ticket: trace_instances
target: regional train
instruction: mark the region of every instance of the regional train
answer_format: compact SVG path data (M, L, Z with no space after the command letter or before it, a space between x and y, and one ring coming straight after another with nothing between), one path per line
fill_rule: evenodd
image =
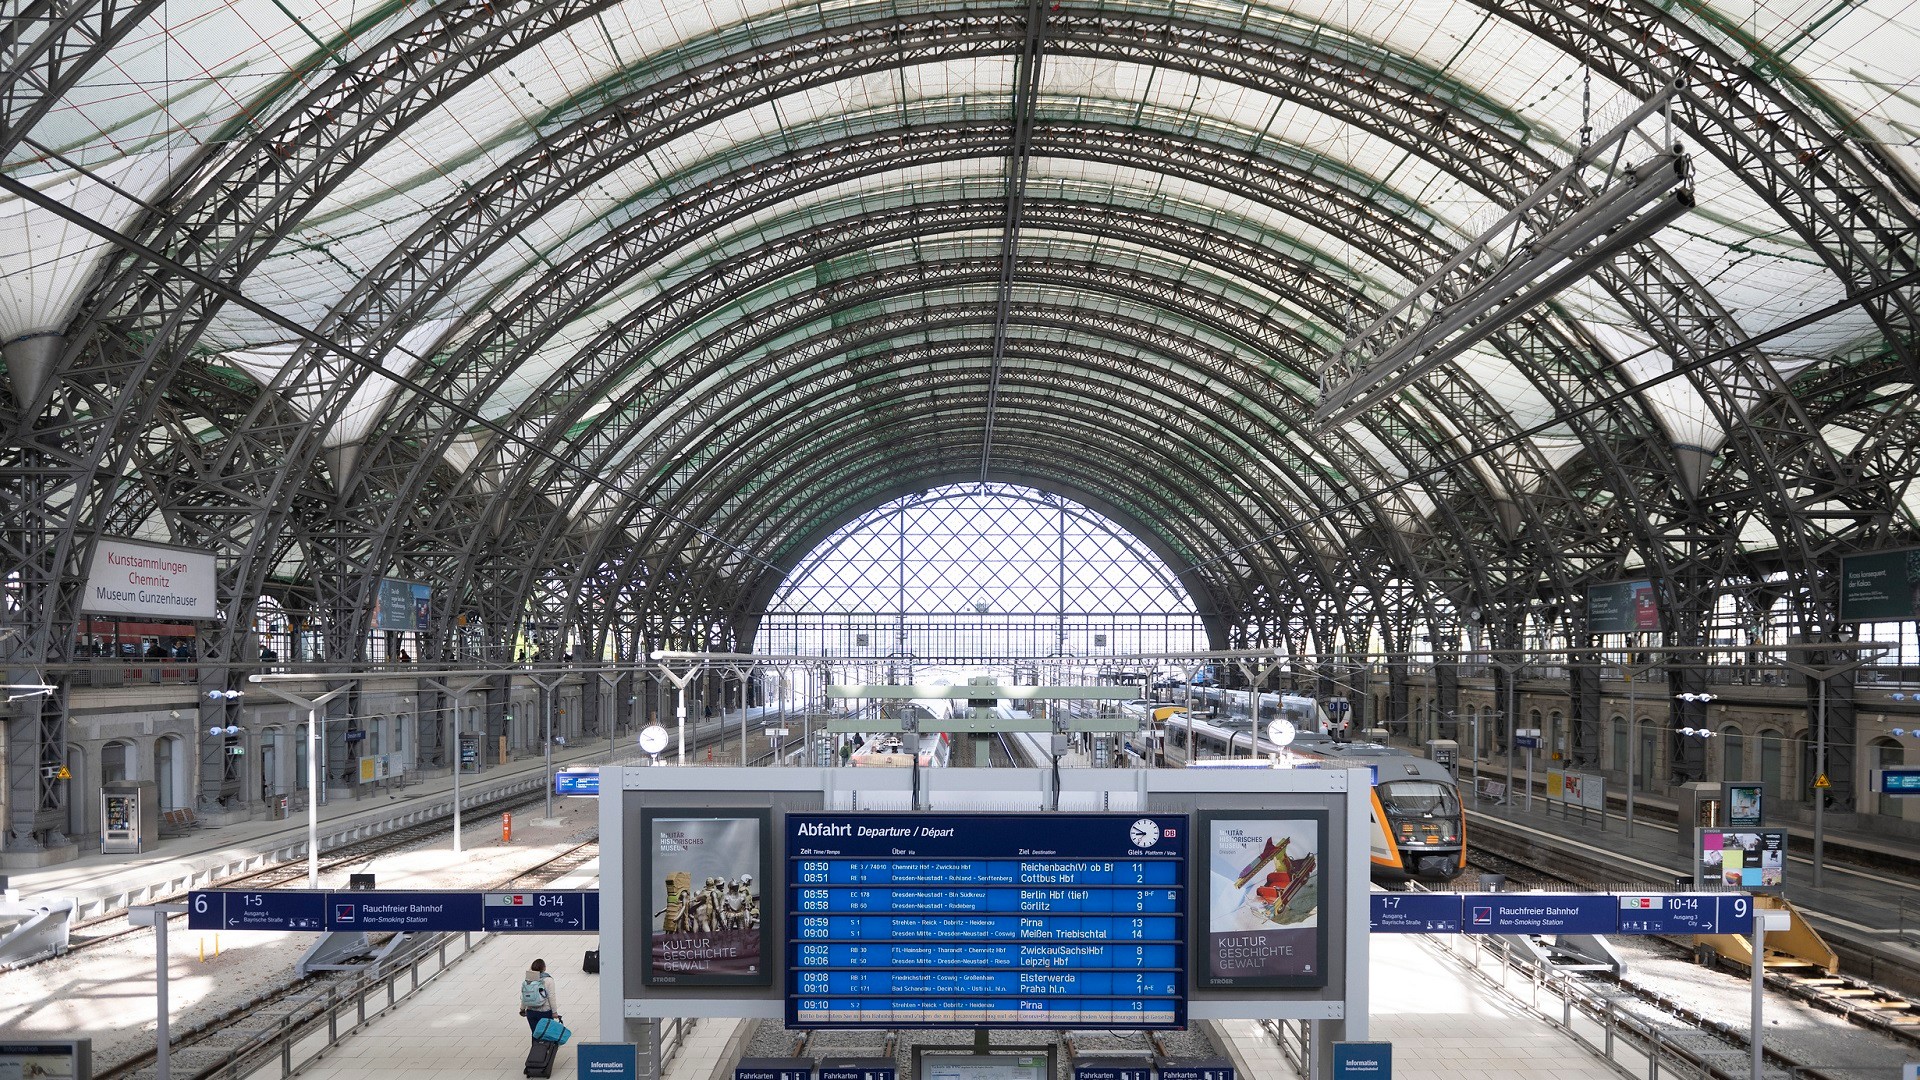
M868 736L866 740L847 760L850 765L856 767L909 767L917 764L922 768L945 767L951 759L951 741L947 732L920 734L881 733ZM910 740L914 748L910 752L908 747Z
M1451 880L1466 866L1465 816L1452 773L1429 759L1376 743L1338 741L1324 731L1304 730L1285 748L1245 730L1236 730L1200 719L1174 715L1161 726L1156 748L1165 764L1215 767L1231 765L1306 768L1368 768L1372 775L1370 859L1376 880ZM1192 753L1187 753L1190 728Z

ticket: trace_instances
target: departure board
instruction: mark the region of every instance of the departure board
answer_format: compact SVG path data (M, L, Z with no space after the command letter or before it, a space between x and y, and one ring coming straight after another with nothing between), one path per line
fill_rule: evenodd
M1188 818L1178 814L788 814L786 818L788 955L787 1020L794 1027L1070 1027L1181 1028L1186 1024Z

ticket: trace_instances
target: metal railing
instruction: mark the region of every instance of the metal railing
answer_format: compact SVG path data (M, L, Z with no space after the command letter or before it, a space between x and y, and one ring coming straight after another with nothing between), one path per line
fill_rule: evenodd
M271 1075L285 1080L303 1070L374 1019L391 1010L471 954L477 945L474 933L425 934L382 963L324 987L277 1018L249 1017L246 1026L267 1024L234 1046L227 1063L202 1075L207 1080L262 1080ZM676 1018L659 1023L659 1074L663 1075L699 1022L693 1018Z
M225 1065L204 1074L207 1080L229 1080L262 1075L277 1062L277 1075L283 1079L303 1070L370 1021L393 1008L472 953L475 946L473 933L423 935L419 945L405 947L385 962L325 986L275 1019L251 1016L245 1024L269 1024L234 1046Z

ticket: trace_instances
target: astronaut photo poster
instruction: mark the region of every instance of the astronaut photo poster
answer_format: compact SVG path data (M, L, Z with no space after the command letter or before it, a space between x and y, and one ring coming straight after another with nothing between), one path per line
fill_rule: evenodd
M644 828L649 933L645 979L648 984L681 986L769 984L772 976L762 898L766 875L767 818L764 812L706 810L675 814L660 812L647 815Z

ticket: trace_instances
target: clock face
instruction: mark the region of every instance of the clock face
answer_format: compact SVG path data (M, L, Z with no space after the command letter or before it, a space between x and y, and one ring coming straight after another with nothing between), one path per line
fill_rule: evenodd
M1129 836L1136 847L1147 848L1154 846L1161 837L1161 831L1157 823L1150 819L1143 818L1135 822L1130 828Z
M650 725L642 730L639 736L639 745L644 752L651 754L656 754L665 749L668 743L668 735L665 729L657 725Z
M1270 722L1267 729L1269 741L1279 746L1288 745L1295 739L1296 731L1294 724L1290 721L1283 718Z

